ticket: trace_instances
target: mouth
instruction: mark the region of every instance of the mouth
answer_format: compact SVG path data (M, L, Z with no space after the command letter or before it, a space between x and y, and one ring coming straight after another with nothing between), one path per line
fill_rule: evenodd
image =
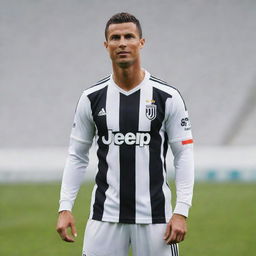
M121 51L116 54L118 55L126 55L130 53L126 51L125 51Z

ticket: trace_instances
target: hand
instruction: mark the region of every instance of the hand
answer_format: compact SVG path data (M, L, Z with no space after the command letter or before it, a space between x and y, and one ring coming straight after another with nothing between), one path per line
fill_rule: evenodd
M171 244L178 243L184 240L187 230L186 217L182 215L178 214L173 214L172 218L170 220L167 225L165 234L164 236L164 240L165 240L167 244Z
M75 242L74 238L68 235L67 230L70 226L73 237L77 237L77 235L74 218L71 212L66 210L59 212L59 215L57 223L56 230L59 234L62 239L63 240L67 242Z

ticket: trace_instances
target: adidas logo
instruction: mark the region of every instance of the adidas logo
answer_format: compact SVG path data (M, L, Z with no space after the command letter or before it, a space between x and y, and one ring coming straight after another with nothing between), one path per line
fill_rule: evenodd
M106 114L106 112L104 108L103 108L99 111L98 116L105 116Z

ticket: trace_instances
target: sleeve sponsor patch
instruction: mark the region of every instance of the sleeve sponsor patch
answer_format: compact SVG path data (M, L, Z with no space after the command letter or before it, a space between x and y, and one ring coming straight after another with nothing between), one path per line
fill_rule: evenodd
M181 121L181 126L184 127L184 130L190 130L191 129L191 125L190 121L188 117L184 118L182 118Z

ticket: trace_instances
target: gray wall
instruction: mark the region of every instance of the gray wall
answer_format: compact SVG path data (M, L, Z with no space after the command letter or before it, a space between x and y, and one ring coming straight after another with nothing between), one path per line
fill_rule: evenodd
M256 144L255 128L256 120L255 77L256 57L255 53L256 37L256 0L247 0L205 1L201 0L161 1L145 0L113 1L59 0L0 0L0 148L15 147L67 146L76 102L83 90L98 80L111 72L111 64L103 47L105 23L112 14L122 11L127 11L136 15L141 21L147 43L142 52L143 58L143 66L153 74L179 88L187 103L192 121L195 140L199 145L246 144Z

